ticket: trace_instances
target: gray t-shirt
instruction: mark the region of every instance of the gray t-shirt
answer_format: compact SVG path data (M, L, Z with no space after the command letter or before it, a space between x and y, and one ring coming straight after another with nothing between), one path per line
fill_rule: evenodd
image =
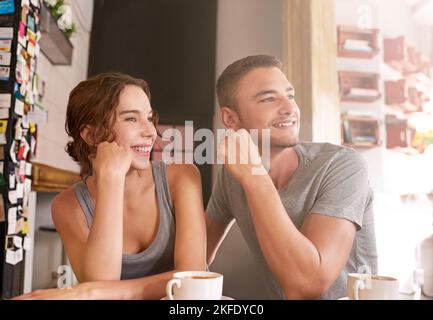
M349 258L344 268L334 283L321 298L326 299L336 299L346 296L346 282L348 273L357 272L363 273L368 272L377 273L377 256L372 205L373 195L368 182L367 166L361 155L352 149L325 143L301 143L294 147L299 159L299 165L286 186L278 191L282 202L288 214L297 228L300 229L306 217L312 213L320 214L348 220L355 224L357 231ZM269 269L258 242L248 206L245 194L241 186L227 171L223 166L219 166L216 182L206 212L211 219L218 223L228 224L235 219L249 247L261 268L268 291L263 295L263 299L285 299L284 292Z

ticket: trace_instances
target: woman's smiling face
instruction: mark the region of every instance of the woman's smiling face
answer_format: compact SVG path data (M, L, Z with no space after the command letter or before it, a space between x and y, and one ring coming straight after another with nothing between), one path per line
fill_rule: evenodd
M116 137L115 141L120 145L129 149L133 156L131 168L140 170L149 168L150 164L149 160L151 151L157 135L156 129L153 121L154 117L150 102L145 92L140 87L133 85L127 85L122 91L119 97L119 102L116 111L116 120L113 129Z

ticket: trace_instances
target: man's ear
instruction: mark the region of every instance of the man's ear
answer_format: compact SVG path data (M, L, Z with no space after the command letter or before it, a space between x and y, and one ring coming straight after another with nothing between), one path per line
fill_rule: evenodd
M240 129L240 120L238 115L236 111L235 112L232 108L226 107L221 107L220 110L220 118L222 123L226 128L236 130Z
M81 131L80 134L81 138L90 146L92 146L94 145L93 136L93 129L90 125L86 125Z

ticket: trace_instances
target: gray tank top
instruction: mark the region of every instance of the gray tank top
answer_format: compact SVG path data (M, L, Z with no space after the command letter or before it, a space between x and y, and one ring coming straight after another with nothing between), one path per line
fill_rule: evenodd
M123 254L122 259L122 264L121 279L133 279L174 270L175 221L174 216L174 210L166 176L166 166L164 162L160 161L151 161L157 199L157 203L159 211L159 227L155 238L148 248L143 251L136 254ZM84 181L79 181L74 187L75 194L86 218L88 227L92 225L95 206L88 189Z

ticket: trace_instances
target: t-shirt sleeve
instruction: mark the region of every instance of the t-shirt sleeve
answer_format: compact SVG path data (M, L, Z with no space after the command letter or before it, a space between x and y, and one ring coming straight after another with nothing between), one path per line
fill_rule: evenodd
M344 219L348 220L354 223L358 230L362 228L363 216L367 205L369 204L371 196L368 178L368 172L366 163L359 153L353 150L347 149L338 153L328 168L320 185L318 195L311 212Z
M228 175L229 173L225 171L222 165L218 165L217 170L216 181L213 188L212 194L208 203L206 211L207 216L217 223L224 224L229 224L234 218L230 208L229 198L227 194L227 190L229 189L229 183L230 183Z

